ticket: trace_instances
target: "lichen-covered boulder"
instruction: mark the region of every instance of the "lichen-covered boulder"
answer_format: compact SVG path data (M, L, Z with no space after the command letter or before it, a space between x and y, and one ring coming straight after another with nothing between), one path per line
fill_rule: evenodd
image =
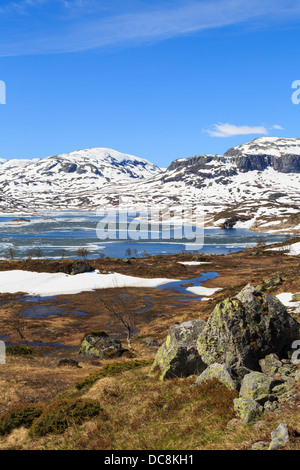
M157 352L150 374L158 370L161 372L161 379L167 379L177 377L187 377L194 374L199 374L206 366L203 362L196 348L196 342L199 335L205 326L205 320L194 320L171 326L165 341L164 342Z
M251 424L258 418L263 414L263 408L254 400L250 398L235 398L234 401L234 409L238 417L242 420L242 424L246 425Z
M272 387L276 385L276 381L267 375L259 372L252 372L252 373L245 375L241 384L240 392L239 394L240 398L249 398L257 401L262 397L267 396L271 393Z
M290 316L282 303L276 297L258 290L248 284L236 297L227 299L216 305L197 341L197 347L199 354L207 365L217 362L226 364L236 369L243 367L253 370L259 370L259 360L269 354L274 353L281 357L286 354L295 340L299 338L299 323Z
M235 390L239 389L239 381L237 375L234 370L224 364L220 364L216 363L207 367L201 374L193 385L194 386L213 379L216 379L226 386L229 390Z
M84 337L79 348L78 354L91 356L96 357L103 359L107 359L115 357L119 357L123 351L121 341L110 337L105 332L101 331L95 331L88 334Z

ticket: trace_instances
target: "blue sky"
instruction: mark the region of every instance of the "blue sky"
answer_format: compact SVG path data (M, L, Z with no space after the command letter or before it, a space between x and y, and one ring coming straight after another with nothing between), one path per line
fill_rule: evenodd
M300 78L299 44L300 36L300 2L293 0L209 0L174 0L170 1L118 0L105 1L99 0L2 0L0 4L0 79L6 83L6 105L0 105L0 158L38 158L90 147L108 147L148 159L161 166L167 166L173 159L205 153L222 153L231 147L264 135L299 137L300 107L292 103L292 83Z

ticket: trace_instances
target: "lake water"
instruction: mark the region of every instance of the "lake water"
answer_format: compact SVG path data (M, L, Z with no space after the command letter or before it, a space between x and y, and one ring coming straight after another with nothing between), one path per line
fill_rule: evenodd
M247 248L255 246L259 238L263 238L267 244L283 241L287 238L285 234L260 233L252 232L246 229L233 229L229 230L215 229L204 229L204 245L187 245L179 240L158 240L146 241L118 240L108 241L98 240L96 229L100 217L94 212L87 212L73 211L47 214L43 216L22 216L4 215L0 216L0 258L4 257L10 248L14 249L16 259L26 258L29 251L38 247L42 252L41 256L48 258L61 258L64 252L65 257L74 258L78 257L77 252L79 248L86 247L89 253L88 258L96 258L103 256L126 258L126 250L130 249L132 254L136 256L144 256L147 251L150 255L165 254L175 254L187 249L191 251L206 253L226 254L230 251L235 252Z

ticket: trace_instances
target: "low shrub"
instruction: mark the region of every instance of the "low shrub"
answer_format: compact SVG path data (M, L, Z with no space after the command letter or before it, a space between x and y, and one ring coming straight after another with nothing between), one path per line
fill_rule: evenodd
M22 345L10 345L6 346L6 355L11 356L16 356L31 355L35 354L35 352L32 348Z
M29 433L31 436L40 437L50 433L55 434L62 434L69 426L82 424L86 420L90 419L98 415L103 411L98 401L90 399L66 399L68 398L56 400L45 407L43 412L33 423L30 429Z
M18 404L11 407L4 413L0 417L0 435L3 436L10 433L14 429L24 426L25 428L29 428L32 424L35 419L39 417L42 413L44 408L42 405L34 404Z
M146 365L152 364L153 361L139 360L132 361L124 362L122 363L118 362L105 365L102 369L98 371L91 374L85 378L75 383L76 390L80 390L87 386L91 386L98 380L102 378L108 377L112 377L126 371L131 370L137 367L148 366Z

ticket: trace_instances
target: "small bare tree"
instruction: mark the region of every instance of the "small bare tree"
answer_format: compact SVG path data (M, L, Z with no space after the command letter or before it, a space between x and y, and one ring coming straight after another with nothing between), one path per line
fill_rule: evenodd
M25 332L27 328L27 321L26 317L22 317L20 313L18 312L11 311L7 311L2 321L3 326L8 330L13 333L16 333L21 339L23 343L28 347L28 343L25 337Z
M76 254L77 252L77 256L82 257L84 259L86 259L89 253L88 249L85 247L80 247L82 248L78 248Z
M136 331L135 321L136 309L133 298L128 293L124 287L111 299L113 300L107 301L100 296L100 300L108 311L116 318L123 327L126 333L126 338L129 350L132 348L131 343L131 339L133 335Z
M265 248L266 244L265 239L263 237L259 237L257 241L256 246L257 249L261 249Z
M61 257L61 259L64 259L66 254L66 249L62 248L64 249L61 249L60 253Z
M11 249L10 247L5 255L5 258L9 260L14 260L15 256L15 251L11 246Z
M27 252L27 259L30 260L33 258L35 258L40 259L42 256L42 252L41 248L37 247L35 248L33 248Z

